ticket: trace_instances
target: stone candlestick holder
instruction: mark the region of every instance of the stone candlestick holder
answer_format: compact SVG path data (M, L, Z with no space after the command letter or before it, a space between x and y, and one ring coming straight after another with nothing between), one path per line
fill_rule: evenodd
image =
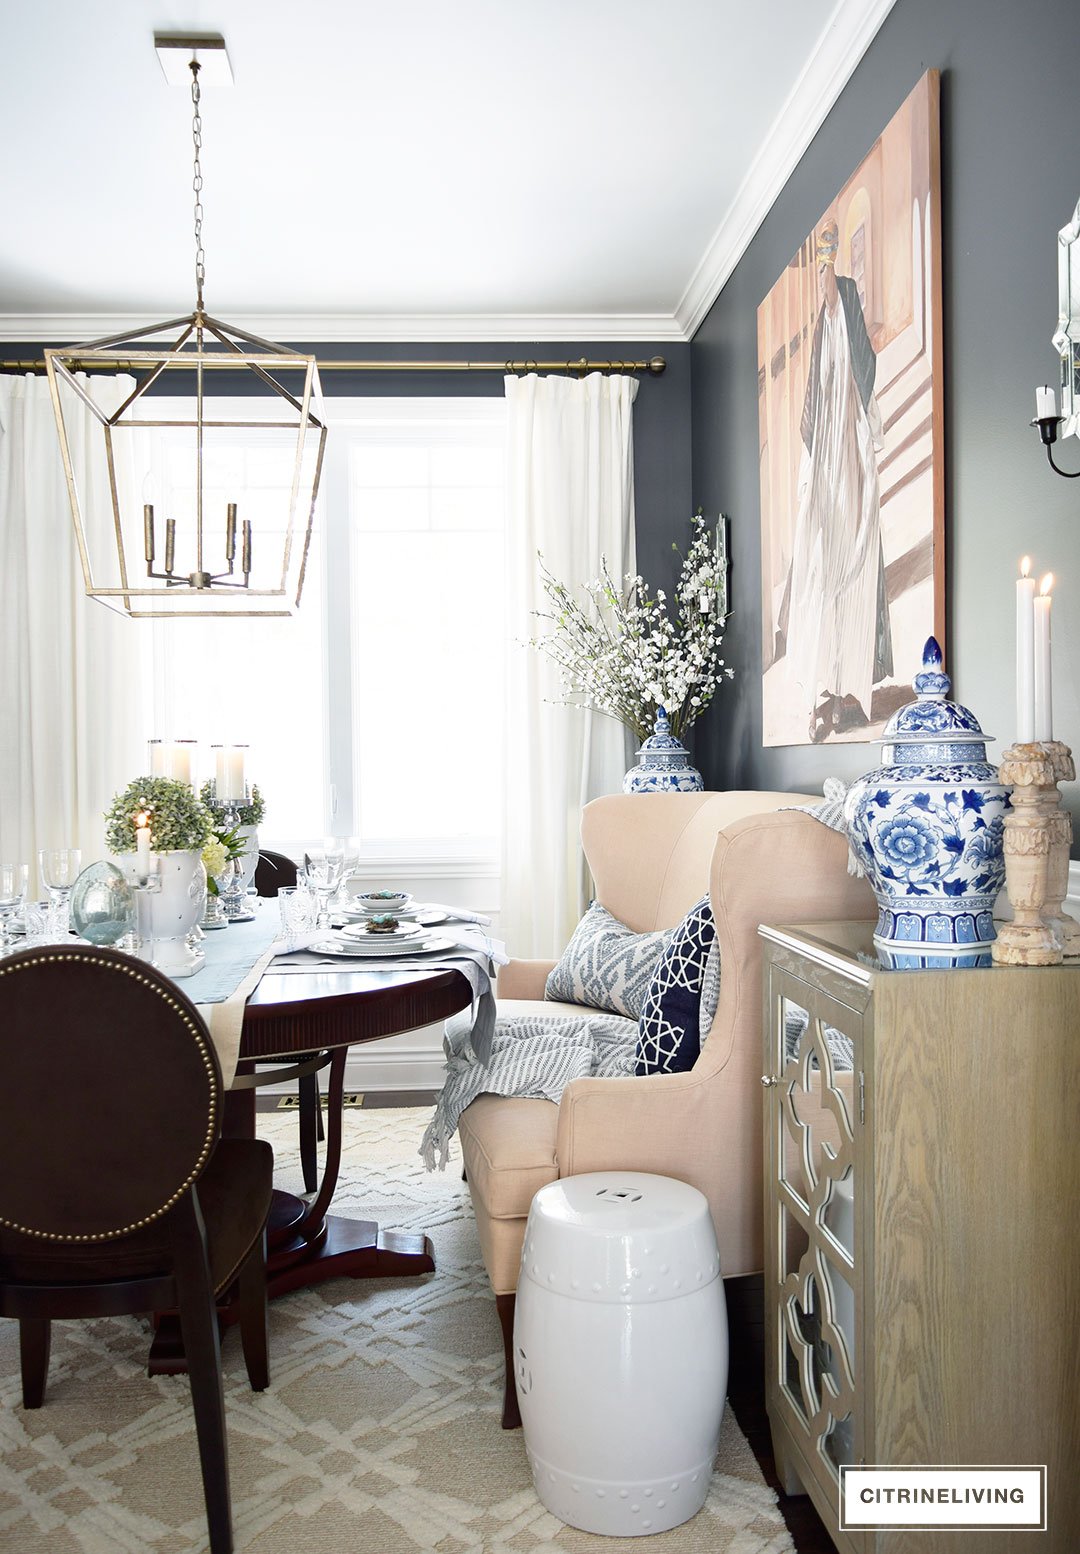
M1080 955L1080 925L1062 909L1068 886L1068 863L1072 833L1071 816L1062 807L1058 781L1075 779L1075 768L1070 749L1059 741L1047 741L1015 745L1005 751L999 773L1000 781L1011 788L1011 810L1005 815L1003 844L1007 892L1014 915L1013 922L1000 925L992 949L994 963L1012 965L1058 965L1066 955Z

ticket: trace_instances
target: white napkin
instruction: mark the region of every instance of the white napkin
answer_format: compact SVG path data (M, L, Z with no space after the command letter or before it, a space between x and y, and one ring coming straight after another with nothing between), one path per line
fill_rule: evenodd
M464 922L487 926L491 924L492 918L488 916L457 907L435 903L427 903L424 909L429 910L443 912L450 918Z
M503 941L495 940L470 923L463 923L459 928L452 924L438 925L432 930L432 934L450 939L455 945L484 953L497 965L505 965L510 962Z
M312 943L327 938L327 929L299 933L288 937L280 937L274 940L271 948L273 955L285 955L309 949Z

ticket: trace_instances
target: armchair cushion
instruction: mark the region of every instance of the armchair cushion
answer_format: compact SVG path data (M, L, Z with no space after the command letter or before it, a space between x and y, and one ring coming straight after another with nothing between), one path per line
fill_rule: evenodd
M546 980L545 998L583 1005L639 1020L650 983L671 934L670 930L637 934L595 901L581 920L557 965Z
M660 959L647 992L640 1020L635 1072L640 1076L691 1070L699 1055L703 1036L707 1035L716 1007L715 999L709 1012L702 1009L706 967L717 940L710 899L707 894L695 904L672 935Z

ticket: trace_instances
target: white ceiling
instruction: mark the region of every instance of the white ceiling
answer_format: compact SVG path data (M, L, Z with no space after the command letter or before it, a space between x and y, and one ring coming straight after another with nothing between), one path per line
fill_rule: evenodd
M207 307L285 339L689 338L888 11L893 0L376 0L52 0L0 6L0 38L8 144L0 186L0 338L64 339L188 311L194 302L189 93L166 85L153 46L154 31L223 33L236 85L203 87Z

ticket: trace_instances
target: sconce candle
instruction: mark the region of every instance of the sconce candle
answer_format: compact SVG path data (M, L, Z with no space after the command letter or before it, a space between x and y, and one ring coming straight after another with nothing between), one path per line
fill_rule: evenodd
M1031 565L1030 557L1024 556L1021 561L1021 576L1016 583L1016 679L1017 743L1031 743L1035 737L1034 607L1035 581L1029 574Z
M1052 387L1045 385L1036 388L1036 420L1056 418L1058 414L1056 395Z
M1052 720L1051 613L1051 591L1053 584L1053 574L1048 573L1041 580L1039 596L1034 599L1034 655L1035 741L1049 741L1053 739Z

